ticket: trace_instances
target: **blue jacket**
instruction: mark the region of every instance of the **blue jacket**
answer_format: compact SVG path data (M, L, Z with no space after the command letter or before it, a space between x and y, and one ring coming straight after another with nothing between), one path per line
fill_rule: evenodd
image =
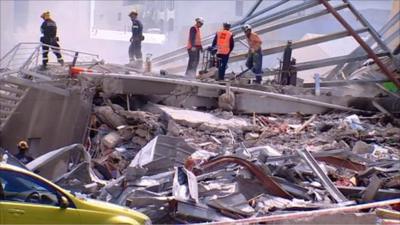
M135 19L133 20L132 21L132 40L135 41L142 41L143 39L143 26L141 22L139 20Z

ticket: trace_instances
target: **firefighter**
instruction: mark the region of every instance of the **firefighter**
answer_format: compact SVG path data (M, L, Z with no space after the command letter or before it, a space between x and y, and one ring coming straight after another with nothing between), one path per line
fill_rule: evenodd
M141 22L137 19L138 15L138 11L134 10L129 13L129 17L131 18L132 23L132 27L131 32L132 30L132 35L130 39L129 55L130 63L132 64L136 62L137 67L141 67L143 62L142 59L142 53L141 49L142 41L144 40L143 31L143 26Z
M195 19L195 25L190 28L188 41L187 45L187 49L189 57L187 69L185 75L191 77L195 77L200 58L200 51L202 51L203 50L201 42L201 36L200 29L203 25L204 23L204 19L200 17Z
M23 140L19 142L17 146L18 150L18 153L14 155L21 163L26 164L32 161L33 159L32 157L27 154L27 153L29 150L29 146L27 142Z
M248 55L246 63L247 68L253 70L251 71L255 74L256 78L255 82L259 84L261 83L262 77L262 58L263 58L261 46L262 46L262 42L260 38L256 33L252 32L252 28L250 24L245 24L242 28L246 36L248 42L249 48Z
M217 49L217 57L219 62L218 65L218 76L217 80L224 80L225 74L226 69L230 54L232 51L234 47L234 41L232 32L230 31L231 25L230 23L226 22L224 23L223 24L223 30L217 32L214 38L212 45L212 49Z
M49 48L50 45L50 47L55 55L56 55L58 61L61 65L62 66L64 65L64 61L60 52L60 46L58 42L59 40L57 36L57 26L55 22L50 18L50 13L51 12L47 11L43 13L42 12L41 18L44 20L41 26L41 32L43 35L40 39L41 43L45 44L49 46L42 45L42 63L43 61L42 69L47 69L48 58Z

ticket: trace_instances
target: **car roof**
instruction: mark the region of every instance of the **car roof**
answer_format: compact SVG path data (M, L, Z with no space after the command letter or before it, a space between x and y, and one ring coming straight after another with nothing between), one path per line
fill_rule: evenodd
M35 174L30 171L26 169L24 169L20 167L12 165L2 162L0 162L0 169L6 169L15 171L20 172L26 173L29 174Z

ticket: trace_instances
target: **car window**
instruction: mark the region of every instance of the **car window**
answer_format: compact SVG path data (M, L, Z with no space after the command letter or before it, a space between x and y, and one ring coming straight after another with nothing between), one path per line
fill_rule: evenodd
M23 202L37 204L42 204L47 205L58 206L59 202L60 194L52 187L46 183L34 177L13 171L4 170L0 170L0 182L3 188L3 197L2 195L4 201Z

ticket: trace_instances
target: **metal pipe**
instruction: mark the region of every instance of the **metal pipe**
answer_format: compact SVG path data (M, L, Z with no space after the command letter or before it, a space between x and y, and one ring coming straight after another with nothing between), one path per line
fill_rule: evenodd
M305 40L292 43L292 49L294 49L308 46L324 42L342 38L350 35L351 34L347 31L344 31L340 32L334 33L319 37ZM271 48L262 50L262 54L265 55L273 54L282 52L286 47L286 45L282 45L275 47ZM229 62L234 62L246 59L248 54L247 52L243 52L239 54L231 57L230 56ZM363 28L355 31L353 32L358 33L366 32L369 29L365 28Z
M345 203L350 201L336 188L336 187L330 179L319 166L316 160L307 150L303 149L298 151L298 153L303 160L304 160L314 173L319 179L324 187L334 200L338 203Z
M360 22L362 25L368 28L371 35L375 40L384 52L385 51L391 53L390 49L387 46L382 40L379 34L374 28L365 18L362 14L358 12L356 8L347 0L343 0L344 3L348 4L348 7L350 10L354 15ZM393 56L394 55L390 55L391 59Z
M278 24L268 27L259 30L255 30L256 33L258 34L262 34L270 32L276 30L292 25L302 22L318 17L323 16L327 14L329 14L329 13L326 9L318 12L301 17L300 17ZM346 8L347 6L347 4L342 4L335 7L336 10L341 10ZM235 41L237 39L241 40L246 38L245 34L241 34L241 35L235 37Z
M20 42L18 45L17 43L17 45L13 51L12 54L11 58L8 62L6 68L10 66L11 62L13 61L15 56L17 52L21 46ZM10 52L11 54L11 51Z
M239 25L241 25L250 20L253 19L258 16L267 12L280 6L289 1L290 0L283 0L279 2L278 2L255 13L250 16L246 17L239 21L233 24L233 27L235 27Z
M359 212L360 210L387 206L400 204L400 198L398 198L389 200L357 205L353 206L341 206L332 208L315 210L281 214L275 215L271 215L253 218L240 219L233 221L229 221L213 222L212 225L230 225L239 224L243 225L248 224L257 224L276 221L285 221L286 224L292 220L296 220L317 217L327 215L336 215L340 216L340 214L346 213Z
M258 0L249 11L246 15L245 18L250 17L262 2L264 0Z
M333 7L325 0L320 0L321 3L326 7L328 11L330 11L333 16L340 22L364 49L367 53L375 62L378 66L389 79L392 80L397 87L400 88L400 82L397 78L396 80L396 75L387 68L380 59L376 55L373 51L362 39L355 31L344 19L339 13L335 11Z
M18 44L15 46L3 56L0 60L0 63L2 61L9 55L18 48L20 44Z
M315 18L321 16L328 14L330 12L326 10L322 10L313 14L297 18L278 24L258 30L254 31L257 32L255 33L262 34L276 30L295 24ZM178 55L172 58L156 63L158 66L170 63L176 62L176 60L187 57L185 52L184 54ZM247 37L243 34L236 36L234 38L235 41L239 41L246 38ZM335 7L336 10L340 10L346 8L348 4L342 4Z
M284 10L280 11L268 16L261 18L249 23L254 28L260 25L263 25L267 23L272 22L276 20L281 19L285 17L312 7L319 5L319 2L316 0L311 0L307 2L299 4ZM182 56L180 55L176 55L178 54L187 49L185 48L187 47L182 47L172 52L153 58L153 64L156 65L160 64L161 62L165 60L169 60L169 62L176 61L176 57ZM204 45L210 43L214 36L214 34L202 39L203 46ZM231 29L231 30L233 34L237 34L241 30L237 28L235 28Z
M334 57L323 59L305 62L296 64L294 67L296 68L296 71L308 70L316 68L324 67L343 63L347 63L357 61L367 60L370 57L367 55L361 55L357 56L344 56ZM383 52L376 55L379 57L389 56L389 52Z
M185 50L186 50L186 46L184 46L177 49L159 56L153 58L152 63L153 61L153 64L165 59L175 56L175 55L180 53ZM260 12L264 13L278 6L287 2L289 0L284 0L282 1L272 5L274 7L268 7L253 15L248 18L245 18L240 21L236 24L233 25L232 28L235 28L235 26L239 25L259 15ZM214 36L214 34L212 35L210 35L202 39L202 42L206 42L211 41Z
M26 61L20 68L20 69L24 69L29 66L32 61L33 58L37 51L38 53L40 50L40 45L35 48L35 49Z

